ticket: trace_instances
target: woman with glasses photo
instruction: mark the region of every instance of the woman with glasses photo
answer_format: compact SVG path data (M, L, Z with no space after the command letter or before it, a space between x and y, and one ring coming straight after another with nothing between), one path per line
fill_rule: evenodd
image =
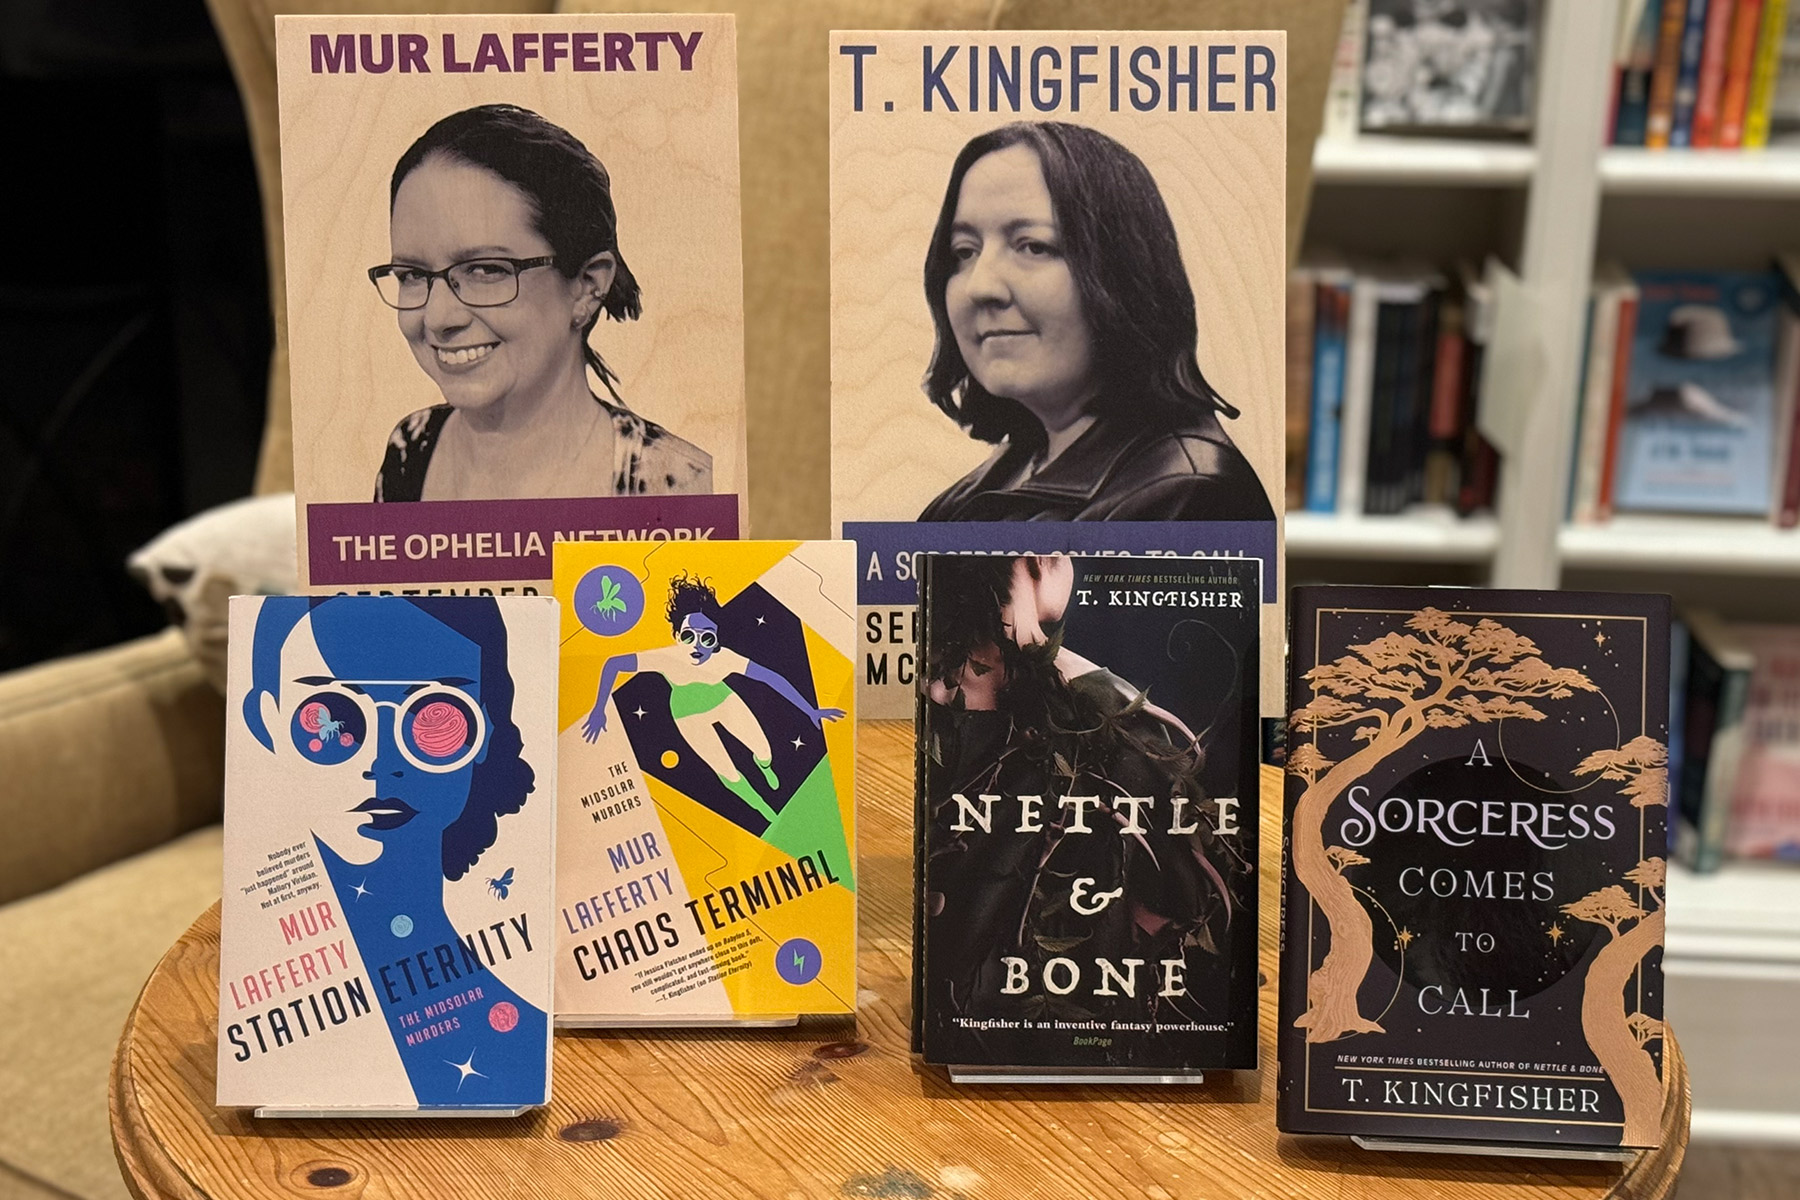
M380 299L397 311L399 327L420 367L440 389L444 402L405 416L389 437L374 491L376 501L700 494L712 492L711 455L630 411L618 392L618 379L589 341L600 316L634 321L642 309L640 287L620 252L609 175L595 156L570 133L523 107L493 103L457 112L433 124L398 160L390 184L391 262L369 269ZM596 394L589 375L607 394Z
M956 158L925 262L926 299L937 331L934 353L923 387L933 403L977 440L995 445L988 460L930 502L921 521L1066 520L1274 520L1264 484L1220 423L1239 414L1205 379L1197 362L1197 310L1171 217L1150 171L1132 151L1097 130L1060 122L1017 122L969 140Z

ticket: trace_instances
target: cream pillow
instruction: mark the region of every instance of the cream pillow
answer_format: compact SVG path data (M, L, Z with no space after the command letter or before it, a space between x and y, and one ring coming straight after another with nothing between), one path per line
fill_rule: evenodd
M242 499L208 510L164 531L128 558L128 568L183 631L194 654L213 684L223 693L225 686L228 598L235 594L285 594L297 587L295 499L292 492Z

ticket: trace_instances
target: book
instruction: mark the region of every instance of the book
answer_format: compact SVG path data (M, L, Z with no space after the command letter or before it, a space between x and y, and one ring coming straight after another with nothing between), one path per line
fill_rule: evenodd
M1719 145L1722 101L1734 27L1734 17L1738 0L1711 0L1706 15L1706 22L1689 144L1697 149Z
M1660 25L1663 0L1651 0L1643 6L1623 63L1619 69L1615 117L1612 127L1612 144L1622 146L1641 146L1645 144L1653 73L1656 65L1657 36Z
M1451 4L1420 0L1369 0L1367 35L1361 83L1361 126L1364 131L1402 129L1450 132L1490 131L1523 132L1531 126L1537 55L1538 7L1536 0L1456 0Z
M1733 786L1725 843L1725 853L1734 857L1800 860L1800 626L1755 625L1740 630L1755 658L1744 714L1744 748Z
M1662 1106L1661 1018L1669 609L1667 597L1600 593L1302 586L1292 595L1276 1117L1281 1130L1431 1141L1648 1147L1658 1144Z
M1458 468L1462 435L1462 405L1467 365L1466 301L1457 289L1445 293L1439 312L1437 338L1432 368L1433 374L1426 429L1426 451L1422 470L1421 497L1428 505L1451 506L1459 484Z
M1767 145L1770 130L1774 96L1782 59L1782 50L1786 32L1788 0L1766 0L1760 23L1746 111L1743 144L1744 148L1761 148Z
M917 554L932 552L1073 552L1251 556L1264 563L1264 640L1280 636L1279 524L1285 501L1287 38L1283 31L941 30L836 30L830 39L832 529L858 546L860 645L858 713L868 720L912 715L917 651ZM1278 715L1279 672L1265 667L1265 717ZM1234 181L1227 189L1193 164L1214 163Z
M1680 53L1673 99L1669 143L1674 149L1692 146L1693 121L1699 93L1699 83L1708 25L1709 0L1688 0L1680 42ZM1711 0L1712 5L1723 0Z
M856 908L854 702L854 548L847 542L756 541L711 543L564 543L556 551L556 596L561 615L556 983L558 1024L572 1026L705 1025L855 1011Z
M1610 520L1615 510L1619 475L1619 449L1623 434L1632 365L1632 349L1636 338L1640 297L1636 282L1628 279L1620 283L1616 337L1613 355L1610 410L1601 457L1600 489L1594 518L1601 522Z
M1306 511L1322 513L1336 512L1338 463L1341 452L1341 407L1343 402L1349 313L1354 277L1347 268L1319 268L1315 296L1314 355L1312 370L1312 400L1309 426Z
M1337 512L1356 515L1368 511L1372 440L1375 436L1377 395L1381 398L1383 443L1376 450L1389 450L1393 394L1398 381L1402 310L1423 304L1433 283L1429 271L1406 268L1358 273L1353 284L1346 339L1344 394L1340 415ZM1387 323L1389 357L1384 360L1381 354L1384 317ZM1377 377L1384 365L1388 374Z
M1496 449L1480 431L1478 417L1482 398L1481 384L1486 368L1487 347L1492 338L1496 315L1494 292L1488 272L1467 261L1457 267L1458 286L1464 298L1464 322L1466 337L1466 355L1461 416L1462 437L1455 508L1462 517L1493 506L1498 485L1499 457Z
M1733 13L1722 97L1720 103L1720 120L1718 146L1725 149L1735 149L1743 146L1745 121L1748 109L1758 41L1765 0L1738 0Z
M1646 119L1645 146L1654 149L1667 148L1671 143L1677 82L1681 67L1682 40L1689 0L1663 0Z
M1286 507L1296 510L1304 508L1305 500L1308 426L1312 399L1313 340L1316 282L1312 272L1302 268L1289 272L1286 331Z
M221 909L216 1103L269 1116L510 1115L549 1103L552 994L551 911L557 777L555 747L556 607L549 597L235 597L230 599L223 888Z
M1766 516L1772 503L1775 344L1780 305L1777 279L1772 272L1657 271L1637 273L1639 301L1631 358L1626 409L1618 449L1617 509Z
M1361 80L1368 13L1368 0L1346 0L1340 34L1333 60L1327 95L1325 115L1320 136L1339 139L1355 137L1359 129Z
M930 555L924 560L919 744L915 1044L925 1062L981 1074L1027 1073L1034 1079L1164 1079L1257 1065L1258 563L1243 559Z
M290 382L300 591L549 594L556 540L737 537L747 493L735 22L730 15L552 15L277 16L275 22L290 362L276 379Z
M1791 528L1800 524L1800 255L1785 252L1776 256L1776 269L1781 282L1782 306L1779 319L1775 377L1774 464L1772 478L1776 487L1775 522L1781 528Z
M1678 819L1674 844L1678 858L1697 872L1712 872L1722 865L1737 774L1743 758L1745 739L1744 719L1756 657L1740 631L1709 612L1691 612L1686 617L1689 647L1682 768L1675 799Z
M1621 266L1606 263L1597 271L1591 291L1590 314L1579 406L1577 410L1578 432L1570 501L1570 521L1590 524L1600 519L1602 486L1611 440L1616 375L1618 371L1621 316L1627 296L1635 293L1635 287Z

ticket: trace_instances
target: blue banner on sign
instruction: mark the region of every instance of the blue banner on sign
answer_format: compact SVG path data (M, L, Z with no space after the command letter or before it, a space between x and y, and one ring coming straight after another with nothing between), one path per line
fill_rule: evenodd
M917 604L917 554L936 552L1012 554L1071 553L1253 558L1262 562L1262 600L1266 604L1276 601L1276 524L1272 521L1123 522L844 522L842 535L858 545L858 604L865 605Z

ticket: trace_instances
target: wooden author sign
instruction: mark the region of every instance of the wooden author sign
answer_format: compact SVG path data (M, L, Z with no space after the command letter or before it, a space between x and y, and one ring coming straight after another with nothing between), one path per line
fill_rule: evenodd
M857 544L865 716L909 715L916 674L917 555L928 551L1025 554L1061 551L1259 558L1264 644L1280 644L1278 530L1283 464L1286 46L1284 32L929 32L834 32L831 47L833 521ZM1279 710L1278 655L1265 663L1263 711Z
M737 536L745 484L743 330L734 22L730 16L277 17L277 34L300 582L315 591L548 591L556 541L707 540Z

